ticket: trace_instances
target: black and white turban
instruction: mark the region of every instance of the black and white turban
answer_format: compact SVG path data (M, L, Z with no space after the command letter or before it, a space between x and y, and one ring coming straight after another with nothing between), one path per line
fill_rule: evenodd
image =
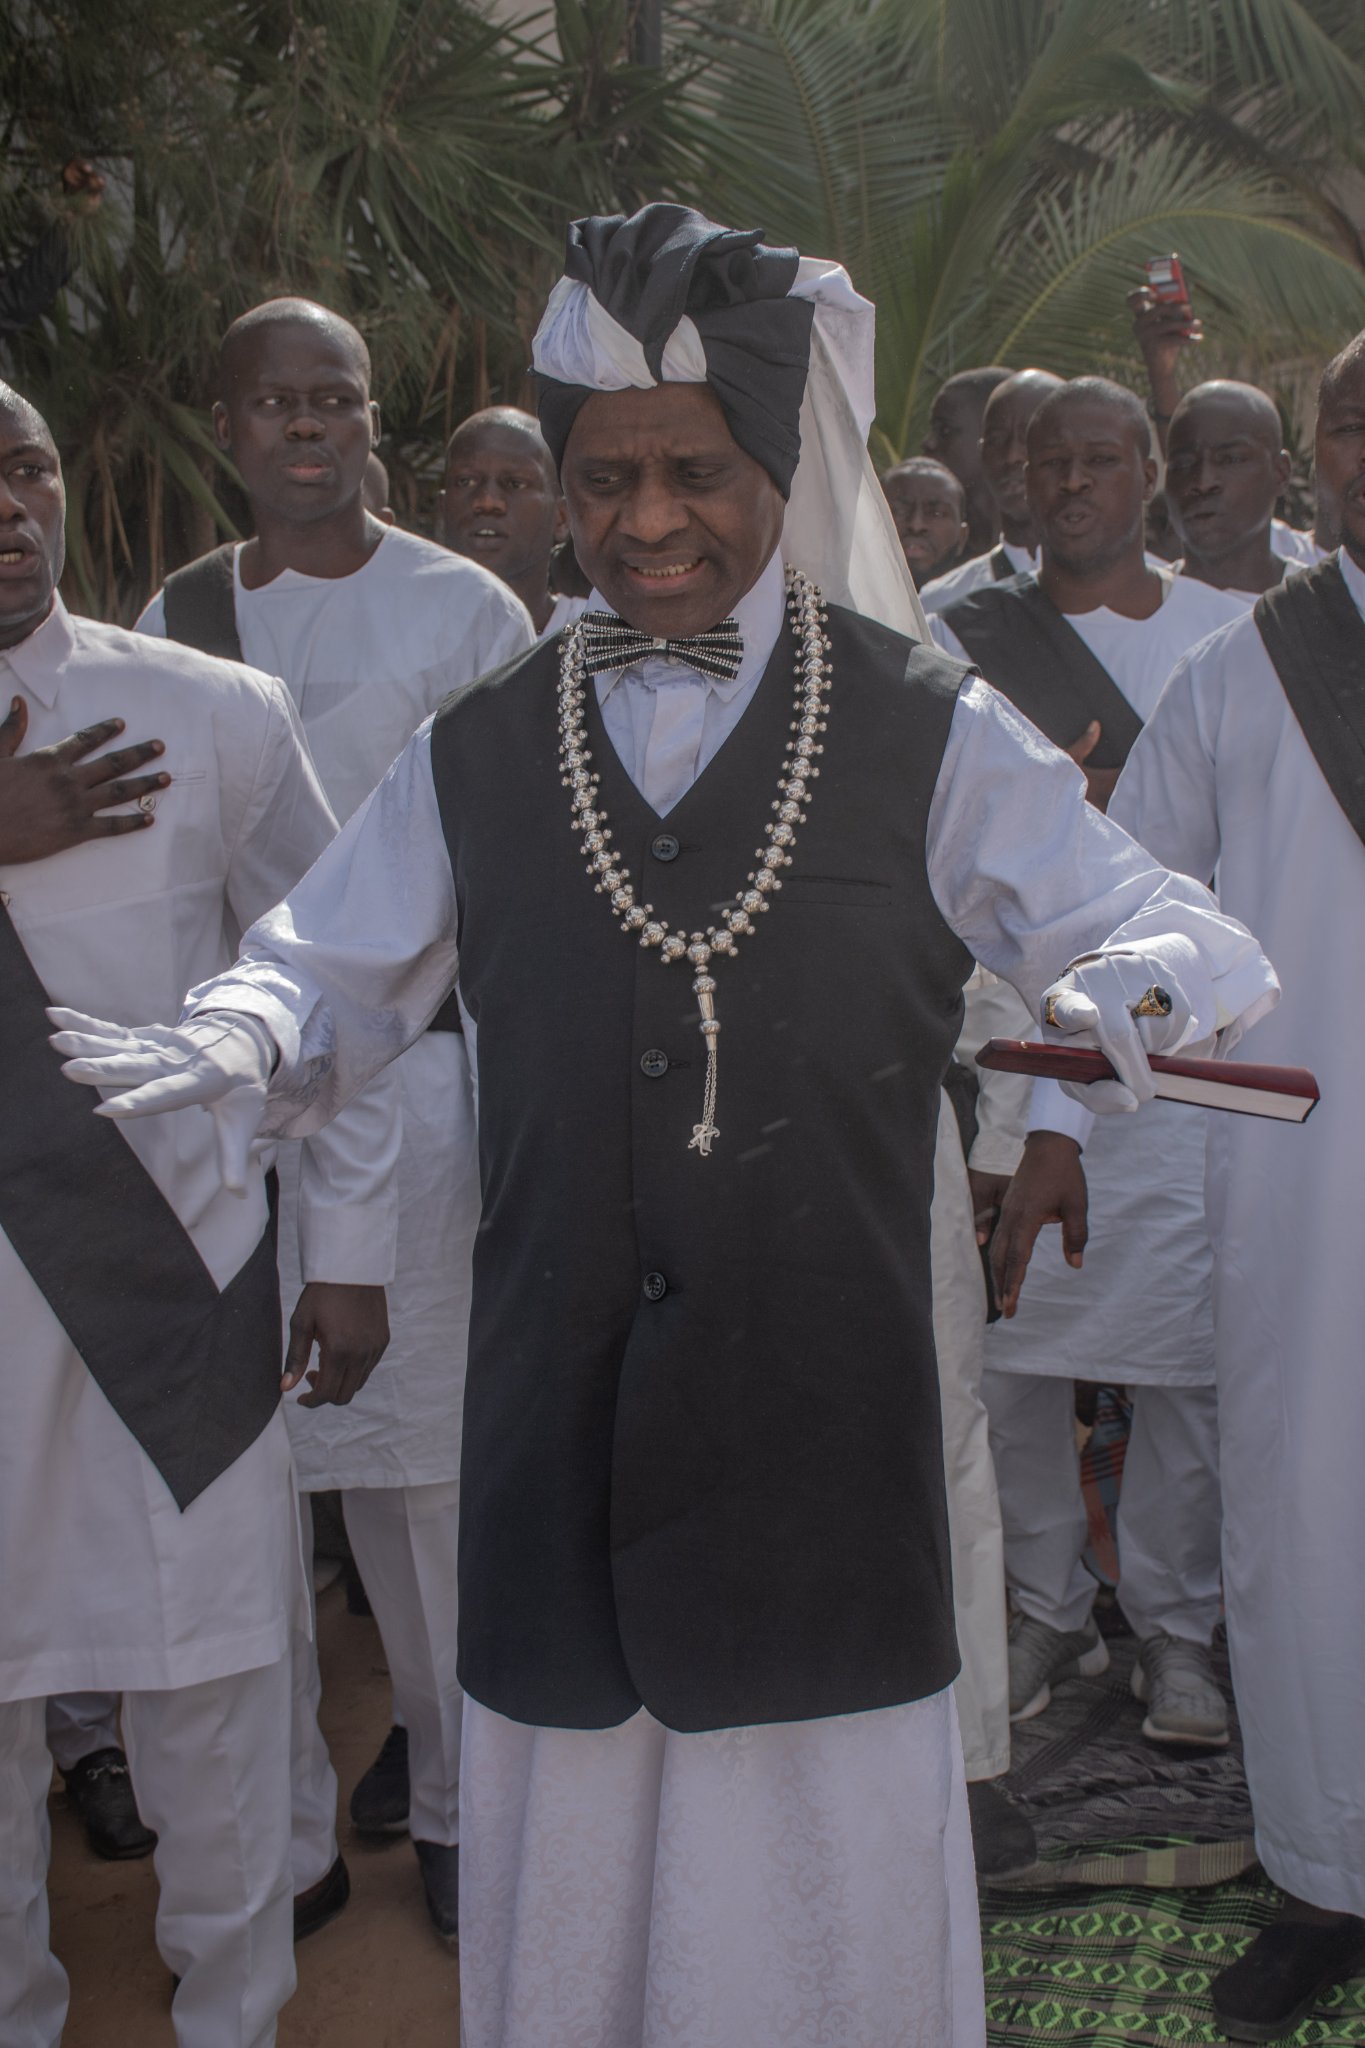
M728 229L683 206L656 202L635 214L579 219L568 230L565 274L552 292L532 347L542 431L558 464L580 407L592 394L678 382L707 383L717 395L735 441L766 470L788 501L782 548L784 559L808 572L831 597L916 637L925 637L922 618L890 515L865 449L874 411L874 307L856 291L842 266L764 243L760 232Z

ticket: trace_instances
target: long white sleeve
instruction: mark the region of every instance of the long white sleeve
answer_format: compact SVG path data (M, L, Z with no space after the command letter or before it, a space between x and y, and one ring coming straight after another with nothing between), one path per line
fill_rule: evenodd
M331 1124L309 1136L302 1151L298 1218L303 1278L382 1286L394 1277L398 1211L397 1162L402 1132L401 1106L395 1077L379 1073ZM335 836L335 823L317 779L305 737L287 691L276 681L260 754L236 831L227 879L227 898L233 919L244 928L282 898Z
M1217 908L1201 884L1162 869L1115 825L1086 803L1082 774L994 691L972 678L959 695L930 813L926 845L932 892L947 922L980 962L1015 985L1037 1018L1043 992L1077 957L1111 946L1140 951L1152 969L1195 991L1191 1012L1199 1038L1273 1003L1276 980L1253 938ZM422 1031L456 980L457 908L430 766L430 726L424 726L304 882L249 932L235 968L191 993L190 1008L239 1009L262 1020L280 1050L266 1129L299 1136L318 1129Z
M1039 1020L1042 994L1077 958L1102 949L1136 950L1151 965L1153 981L1172 979L1194 993L1190 1040L1203 1040L1240 1021L1242 1029L1273 1005L1279 985L1255 938L1218 908L1208 889L1190 876L1165 870L1114 822L1087 803L1082 773L998 693L971 677L960 692L929 818L927 844L931 887L944 918L982 964L1014 985ZM1197 951L1197 971L1191 972L1190 946Z

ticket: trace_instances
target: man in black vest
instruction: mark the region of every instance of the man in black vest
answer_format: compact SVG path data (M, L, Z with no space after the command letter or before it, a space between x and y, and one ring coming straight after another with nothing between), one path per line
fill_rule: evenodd
M1324 1108L1295 1139L1254 1119L1221 1118L1210 1142L1210 1192L1215 1251L1216 1352L1225 1518L1223 1557L1229 1640L1260 1859L1285 1896L1281 1914L1212 1986L1216 2019L1234 2041L1288 2038L1324 1989L1365 1964L1365 1781L1359 1742L1365 1719L1365 1628L1361 1624L1360 1559L1365 1553L1365 1494L1359 1469L1365 1414L1359 1298L1359 1166L1362 1126L1358 1020L1365 982L1365 333L1326 369L1315 436L1317 474L1343 522L1341 554L1270 589L1249 616L1195 650L1176 671L1115 792L1113 813L1159 855L1191 873L1217 873L1222 902L1266 933L1284 982L1284 1002L1250 1056L1307 1062L1319 1076Z
M418 1032L456 978L478 1080L482 1188L462 1471L460 1642L467 1701L461 1825L461 2018L471 2048L530 2048L566 2038L629 2048L833 2036L934 2048L982 2048L984 2015L964 1785L949 1690L956 1666L928 1270L928 1217L939 1094L973 952L1013 977L1035 1009L1058 970L1057 1027L1099 1032L1134 1098L1152 1088L1144 1048L1212 1033L1229 973L1264 995L1274 981L1253 940L1084 805L1081 778L976 677L905 636L914 598L861 440L871 419L872 311L841 270L665 205L571 227L567 266L534 342L543 418L595 597L580 623L447 701L296 894L254 930L239 969L196 997L271 1032L269 1124L309 1128ZM61 1040L87 1080L145 1082L93 1019ZM1139 1025L1132 1010L1156 981L1172 992L1170 1017ZM118 1099L135 1116L165 1105L165 1082Z
M1012 1606L1010 1709L1016 1720L1044 1711L1059 1680L1104 1669L1109 1655L1092 1616L1095 1582L1081 1562L1088 1535L1072 1423L1071 1380L1106 1379L1138 1388L1120 1514L1124 1610L1142 1645L1136 1679L1151 1741L1227 1743L1227 1710L1214 1678L1210 1647L1219 1616L1219 1501L1210 1291L1211 1257L1203 1211L1203 1118L1179 1106L1155 1103L1134 1119L1105 1120L1086 1147L1091 1239L1083 1275L1075 1228L1044 1245L1016 1321L1017 1276L1005 1288L1006 1319L989 1332L984 1386L999 1484ZM1030 426L1028 487L1043 546L1038 575L982 588L933 620L941 644L969 654L1058 744L1078 743L1099 801L1112 789L1122 760L1181 653L1246 607L1244 598L1150 568L1143 555L1143 509L1155 481L1146 415L1123 388L1087 377L1046 399ZM1089 1119L1052 1084L1036 1085L1025 1154L1009 1198L1010 1215L1083 1211L1084 1185L1077 1148Z
M1271 545L1275 506L1290 475L1291 459L1284 446L1279 412L1269 396L1252 385L1219 379L1196 386L1177 405L1169 427L1165 489L1173 525L1184 550L1181 574L1220 589L1258 596L1282 580L1287 564Z

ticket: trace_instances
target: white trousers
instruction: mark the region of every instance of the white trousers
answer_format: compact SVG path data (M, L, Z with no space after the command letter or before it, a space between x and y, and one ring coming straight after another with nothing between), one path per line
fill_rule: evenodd
M1133 1389L1133 1423L1124 1463L1117 1527L1120 1567L1119 1603L1139 1639L1158 1631L1203 1644L1210 1643L1221 1612L1221 1518L1216 1391L1212 1388L1144 1385ZM1097 1586L1081 1560L1088 1533L1075 1436L1073 1383L1067 1378L986 1370L983 1383L1004 1522L1006 1572L1012 1597L1019 1610L1066 1632L1085 1626Z
M160 1890L155 1933L162 1960L182 1980L171 2009L178 2048L274 2048L277 2015L295 1988L288 1822L288 1661L183 1688L123 1695L123 1729L141 1814L159 1836L154 1863ZM0 2048L57 2048L69 2003L66 1973L50 1951L46 1880L50 1843L47 1804L52 1768L45 1738L45 1701L0 1702Z
M459 1840L459 1792L463 1697L456 1676L458 1480L429 1485L346 1490L342 1497L348 1535L380 1633L391 1677L395 1715L409 1730L410 1830L413 1839L453 1847ZM304 1891L325 1874L337 1855L337 1782L317 1720L321 1689L316 1643L296 1633L293 1646L293 1867L295 1891ZM302 1512L309 1520L308 1495L303 1495Z
M467 1700L460 1863L463 2048L810 2048L985 2048L982 1960L969 1820L953 1696L946 1692L908 1706L832 1719L680 1735L643 1712L605 1732L524 1727Z
M103 1749L122 1746L119 1728L120 1696L116 1693L82 1692L53 1696L48 1700L46 1714L46 1739L52 1758L63 1771L68 1771L85 1757Z
M981 1386L985 1361L985 1287L958 1124L946 1094L941 1094L931 1226L931 1262L956 1624L962 1667L955 1689L968 1782L996 1777L1009 1769L1008 1652L1005 1573L1001 1514Z

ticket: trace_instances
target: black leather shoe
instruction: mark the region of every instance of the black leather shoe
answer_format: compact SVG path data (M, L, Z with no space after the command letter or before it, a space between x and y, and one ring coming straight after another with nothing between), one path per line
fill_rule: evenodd
M339 1856L321 1879L294 1898L294 1939L296 1943L319 1930L345 1908L350 1896L350 1879L344 1860Z
M458 1939L458 1848L414 1840L414 1846L421 1871L429 1914L436 1932L444 1940L454 1945Z
M1347 1915L1333 1924L1318 1924L1280 1919L1261 1931L1241 1958L1213 1979L1211 1990L1215 2022L1231 2041L1259 2043L1273 2042L1295 2032L1324 1990L1351 1977L1365 1962L1365 1919Z
M1031 1822L994 1781L981 1781L967 1786L971 1827L977 1872L983 1878L1010 1876L1032 1867L1038 1856L1036 1837Z
M91 1850L106 1860L132 1860L150 1855L159 1837L144 1825L138 1812L125 1754L120 1748L110 1747L93 1752L62 1773L68 1798L80 1816Z
M358 1833L376 1835L407 1833L409 1822L410 1792L407 1729L395 1725L390 1730L377 1757L353 1789L349 1807L352 1822Z

